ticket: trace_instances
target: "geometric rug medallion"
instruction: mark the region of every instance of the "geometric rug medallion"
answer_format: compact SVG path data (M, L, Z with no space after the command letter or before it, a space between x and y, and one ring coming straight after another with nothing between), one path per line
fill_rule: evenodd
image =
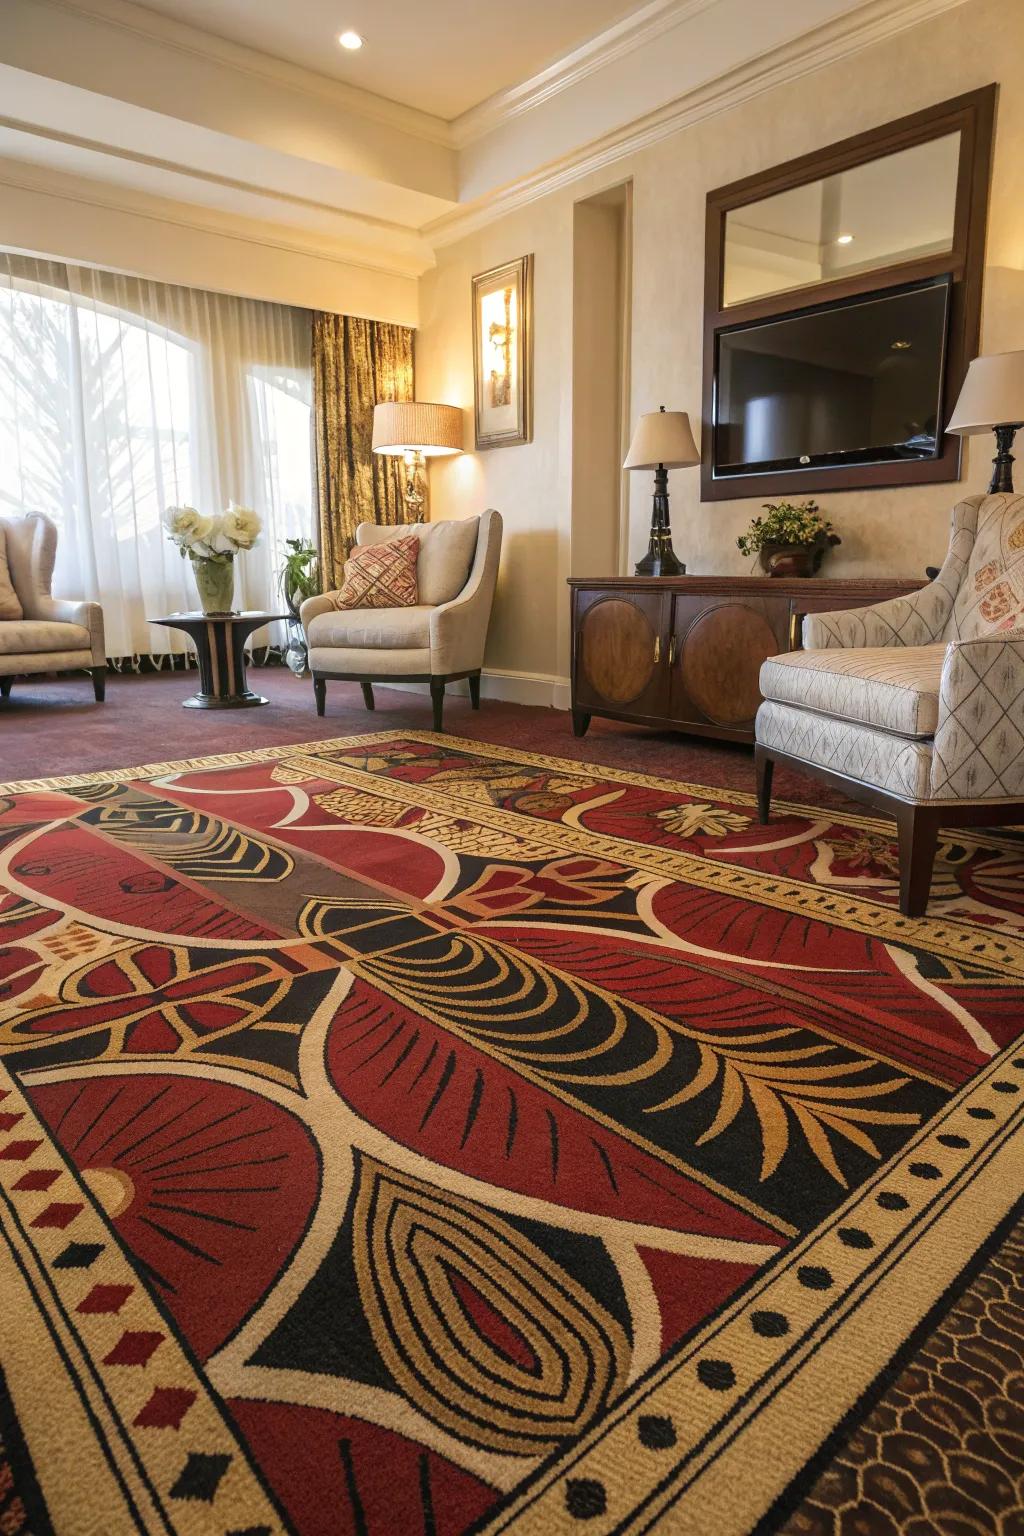
M1024 837L1006 829L943 834L928 915L901 917L891 825L866 816L778 802L771 826L758 826L751 796L423 733L394 732L0 787L0 1506L8 1529L277 1536L673 1531L846 1530L826 1460L840 1427L886 1407L877 1385L948 1302L979 1252L990 1257L1024 1191ZM971 1530L997 1530L1021 1488L972 1441ZM911 1466L892 1471L879 1438L863 1463L906 1494L918 1530L945 1529ZM1023 1312L1010 1292L968 1371L1020 1333ZM947 1470L937 1496L957 1512Z

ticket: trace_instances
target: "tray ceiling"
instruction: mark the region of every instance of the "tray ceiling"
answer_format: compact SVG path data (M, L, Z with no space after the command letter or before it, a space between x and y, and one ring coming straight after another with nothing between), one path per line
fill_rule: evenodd
M529 77L614 23L647 7L634 0L518 0L502 5L496 0L353 0L293 0L285 6L278 0L146 0L146 9L448 120L496 93ZM347 53L336 43L339 32L351 27L366 39L359 53Z

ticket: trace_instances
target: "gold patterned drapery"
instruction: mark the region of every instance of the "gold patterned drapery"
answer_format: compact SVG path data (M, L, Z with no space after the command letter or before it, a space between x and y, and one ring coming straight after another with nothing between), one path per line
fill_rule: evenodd
M413 399L413 330L398 325L317 311L313 317L312 343L314 420L321 559L325 591L341 586L342 568L360 521L397 525L407 520L402 488L402 460L373 454L371 447L374 406L377 402Z

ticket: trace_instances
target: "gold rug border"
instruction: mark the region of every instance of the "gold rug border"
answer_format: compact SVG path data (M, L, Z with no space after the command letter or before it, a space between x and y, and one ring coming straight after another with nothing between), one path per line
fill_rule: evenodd
M313 756L354 747L374 746L393 741L410 740L433 745L441 744L500 760L511 760L555 769L579 776L599 774L614 782L690 794L697 793L736 804L754 804L754 795L706 786L695 786L612 768L585 760L563 759L461 737L406 730L388 730L287 745L271 745L239 752L53 778L0 784L0 793L30 793L37 790L59 790L105 783L122 783L176 773L193 772L283 760L305 753ZM961 1108L968 1095L978 1093L1005 1064L1011 1052L1021 1049L1018 1041L1004 1050L954 1096L950 1102L895 1158L859 1189L826 1222L830 1227L843 1215L852 1217L858 1204L863 1204L882 1177L893 1179L896 1164L905 1164L926 1138L935 1135L954 1107ZM528 1492L487 1523L487 1529L530 1529L535 1501ZM656 1368L654 1375L662 1383L686 1371L706 1333L716 1333L722 1317L720 1313L707 1330L700 1328L679 1357ZM558 1461L556 1480L572 1467L582 1471L594 1449L589 1435ZM886 826L863 818L779 801L779 805L819 820L823 814L839 823ZM777 1277L780 1270L791 1271L797 1257L809 1257L814 1243L822 1241L819 1227L787 1251L787 1263L769 1266ZM966 1164L974 1165L984 1148L999 1132L995 1126L991 1137L975 1143ZM624 1395L623 1408L630 1419L638 1407L628 1400L645 1395L642 1387ZM913 1244L895 1270L898 1276L912 1260ZM591 1465L613 1478L614 1468L606 1469L599 1455ZM742 1302L727 1306L726 1313L731 1314L736 1305L749 1309L751 1297L745 1294ZM965 1195L959 1190L950 1193L953 1207ZM967 1129L977 1138L978 1125L964 1124ZM594 1439L604 1439L601 1428L595 1425ZM624 846L643 848L624 838ZM551 1486L542 1475L541 1484ZM603 1522L596 1529L606 1529Z
M79 1385L80 1402L103 1414L103 1429L94 1428L96 1440L106 1432L108 1465L118 1464L126 1511L134 1511L131 1528L149 1536L203 1536L213 1522L223 1529L259 1524L273 1536L286 1536L287 1530L247 1442L229 1416L177 1323L163 1316L153 1284L136 1258L124 1250L113 1224L30 1101L20 1080L0 1061L0 1083L5 1111L20 1116L15 1138L29 1140L32 1148L22 1157L0 1161L0 1237L27 1282L34 1305L47 1324L54 1351L48 1364ZM170 1486L192 1449L226 1455L228 1464L209 1501L173 1495ZM195 1393L180 1422L172 1450L163 1431L140 1425L138 1417L155 1390L167 1386ZM130 1332L159 1333L159 1364L132 1371L105 1358L121 1336ZM20 1420L26 1442L36 1460L45 1461L46 1418L32 1417L22 1409ZM54 1262L67 1245L84 1242L98 1245L96 1259L84 1270ZM98 1285L126 1286L127 1296L112 1312L82 1305ZM80 1207L65 1226L39 1223L43 1211L62 1202ZM17 1189L24 1174L56 1166L57 1177L39 1189ZM74 1490L61 1489L60 1520L74 1505ZM0 1319L0 1334L19 1328L18 1313ZM122 1526L103 1527L112 1533Z
M544 1536L560 1527L567 1477L596 1480L609 1491L609 1508L594 1526L595 1536L657 1529L703 1534L708 1510L702 1488L717 1451L742 1444L746 1431L766 1424L769 1442L778 1413L789 1414L791 1401L779 1409L778 1383L797 1390L808 1361L806 1354L788 1364L788 1357L803 1346L814 1355L823 1321L839 1313L827 1337L839 1338L856 1325L856 1305L876 1266L895 1255L878 1285L885 1295L896 1285L905 1339L928 1313L935 1299L914 1300L906 1278L915 1271L921 1234L940 1222L946 1234L979 1175L995 1160L1002 1169L995 1197L1001 1210L979 1241L984 1241L1019 1199L1023 1186L1008 1187L1004 1164L1024 1134L1024 1097L992 1090L1014 1060L1023 1061L1019 1039L1006 1046L896 1153L818 1224L786 1247L633 1386L574 1444L555 1456L476 1528L482 1536ZM734 1499L715 1527L716 1536L746 1536L783 1488L773 1485L770 1467L751 1488L740 1479ZM823 1416L820 1396L810 1403L803 1466L860 1395L838 1392ZM751 1381L711 1391L698 1375L699 1359L743 1359L745 1345L754 1359ZM670 1419L679 1434L669 1453L636 1451L638 1421L643 1414ZM796 1328L782 1337L757 1337L748 1324L756 1311L778 1309L796 1322ZM823 1291L800 1286L799 1271L817 1263L833 1273L833 1286ZM851 1226L876 1233L879 1240L866 1249L839 1244L836 1233ZM681 1458L693 1462L693 1474L683 1490L658 1492ZM909 1197L908 1212L880 1210L874 1198L883 1186ZM923 1160L946 1165L946 1175L929 1199L930 1182L912 1172ZM948 1149L936 1140L954 1128L969 1140L967 1149ZM986 1133L967 1112L979 1102L994 1113ZM797 1319L801 1299L821 1316L802 1325ZM971 1259L975 1247L967 1245L959 1256L957 1274ZM895 1350L876 1363L868 1384L886 1367ZM959 1152L963 1163L950 1169Z
M756 794L747 791L646 774L585 759L567 758L452 734L410 729L390 729L281 744L271 744L234 753L223 753L79 773L0 782L0 794L19 794L89 787L96 784L129 782L135 779L159 777L171 773L210 770L284 758L295 753L340 750L348 746L364 746L386 741L412 740L426 744L444 744L501 760L508 755L530 765L579 774L596 769L610 778L630 786L705 796L735 805L756 806ZM837 824L895 834L891 820L853 811L834 809L775 797L772 807L820 821L824 815ZM1001 841L998 828L973 829L959 828L956 835L962 840L996 847Z
M1024 975L1024 934L1012 929L988 928L956 917L928 916L910 917L869 895L818 885L797 875L773 875L705 850L674 849L613 833L605 834L556 821L529 818L525 828L521 813L474 801L454 812L518 839L526 857L546 856L545 844L567 846L580 855L598 855L624 867L707 891L720 892L887 942L927 945L930 953L958 963L971 963L1017 979ZM369 776L377 797L451 816L458 793L425 783L374 775L346 761L315 753L305 757L298 753L290 762L308 774L360 790Z
M1017 979L1024 973L1024 938L1019 931L985 928L959 919L936 916L905 917L894 907L862 895L820 887L794 877L766 875L704 854L690 854L616 836L567 838L572 830L559 823L539 822L532 829L533 840L572 841L589 852L605 844L604 856L676 880L699 884L702 889L717 887L765 906L868 935L883 942L919 945L946 959L978 965ZM0 793L24 793L127 782L179 773L211 770L300 757L305 752L317 760L330 752L407 740L435 746L440 744L505 761L513 760L578 776L604 777L619 783L746 805L755 803L754 795L605 768L601 764L557 758L466 738L419 731L389 730L146 765L0 785ZM473 805L474 815L530 841L531 831L518 815L490 808L484 819L482 806ZM414 803L449 810L452 797L418 784ZM341 780L364 774L364 770L327 759L322 762L325 777ZM378 793L400 798L410 787L403 782L370 777ZM777 807L819 821L824 809L779 801ZM864 818L826 811L831 821L853 825L872 825ZM977 948L980 938L988 940L983 953Z

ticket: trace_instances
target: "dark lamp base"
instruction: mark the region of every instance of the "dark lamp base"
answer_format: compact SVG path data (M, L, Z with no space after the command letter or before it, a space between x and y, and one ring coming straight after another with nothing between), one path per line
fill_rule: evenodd
M686 575L686 565L675 556L670 543L664 548L656 551L652 548L635 567L635 574L639 576L649 576L653 577Z
M639 576L677 576L686 574L686 566L673 554L667 485L667 470L660 464L655 472L655 488L653 501L649 548L647 553L635 567L635 574Z
M989 488L989 494L998 493L1013 493L1012 467L1014 462L1014 456L1011 451L1015 435L1021 423L999 425L994 428L996 440L997 452L993 462L993 472Z

